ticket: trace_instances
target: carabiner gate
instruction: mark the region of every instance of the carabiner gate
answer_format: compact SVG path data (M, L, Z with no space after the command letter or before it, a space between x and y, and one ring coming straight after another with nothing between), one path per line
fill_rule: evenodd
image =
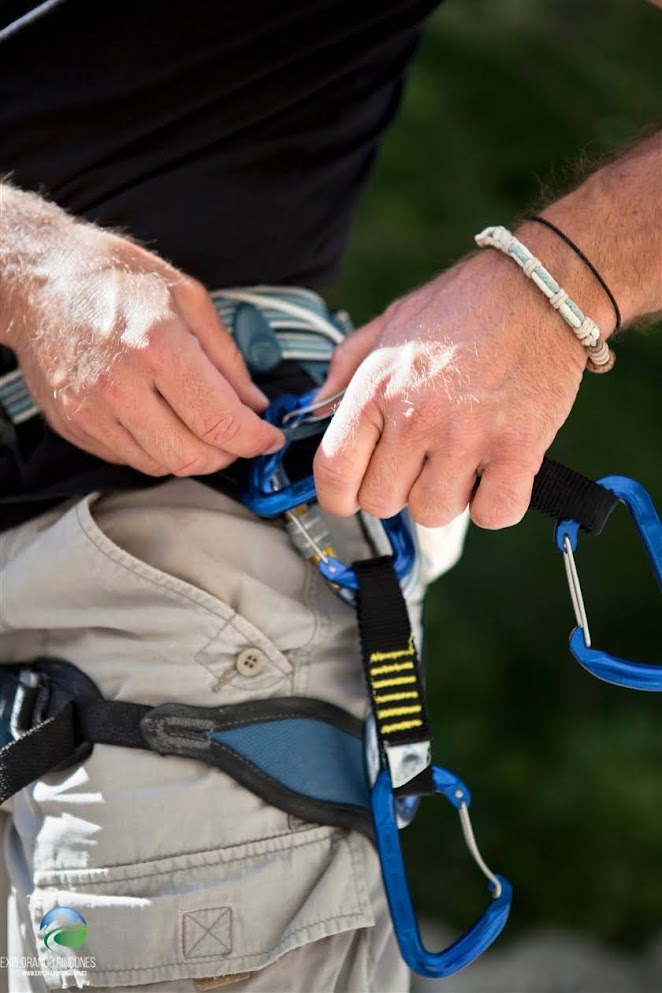
M571 652L584 668L596 677L612 684L640 690L658 692L662 691L662 665L649 665L626 660L592 647L584 603L573 554L577 546L580 524L571 520L560 520L555 528L555 543L564 556L564 562L577 625L571 633L569 644ZM596 481L612 492L629 510L651 560L658 583L662 588L662 524L650 497L642 485L630 478L618 475L610 475Z

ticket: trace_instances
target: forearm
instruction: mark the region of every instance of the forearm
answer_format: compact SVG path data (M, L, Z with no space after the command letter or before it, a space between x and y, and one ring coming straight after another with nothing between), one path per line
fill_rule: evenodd
M546 208L540 213L564 232L589 258L613 293L621 313L623 325L662 309L662 132L658 132L594 173L571 193ZM596 321L604 337L608 337L615 328L615 311L607 295L583 261L553 232L536 223L526 222L517 229L517 235L542 262L585 312Z

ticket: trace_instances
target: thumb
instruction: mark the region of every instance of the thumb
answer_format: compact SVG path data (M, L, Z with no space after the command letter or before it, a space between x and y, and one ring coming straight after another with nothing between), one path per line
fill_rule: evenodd
M321 400L330 397L346 388L358 368L363 361L372 351L381 331L382 321L378 318L350 334L334 351L325 382L316 395L316 400Z

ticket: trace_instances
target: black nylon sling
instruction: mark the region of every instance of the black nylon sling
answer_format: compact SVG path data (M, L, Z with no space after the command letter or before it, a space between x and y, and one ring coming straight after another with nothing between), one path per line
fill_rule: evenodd
M545 457L540 470L535 478L529 510L533 510L555 519L570 519L576 521L588 533L600 534L618 501L617 497L607 489L584 475L550 458Z

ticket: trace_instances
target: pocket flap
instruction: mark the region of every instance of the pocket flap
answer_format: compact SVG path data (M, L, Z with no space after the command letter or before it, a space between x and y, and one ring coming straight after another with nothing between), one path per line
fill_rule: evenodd
M179 979L226 975L261 969L295 947L341 932L373 925L374 917L367 891L364 859L370 844L358 835L323 827L312 828L240 846L103 869L49 872L38 883L30 898L31 918L42 969L49 989L77 983L67 979L65 957L81 971L86 962L84 982L91 986L131 986ZM46 914L57 907L72 909L83 917L88 931L84 945L48 951L39 925Z

